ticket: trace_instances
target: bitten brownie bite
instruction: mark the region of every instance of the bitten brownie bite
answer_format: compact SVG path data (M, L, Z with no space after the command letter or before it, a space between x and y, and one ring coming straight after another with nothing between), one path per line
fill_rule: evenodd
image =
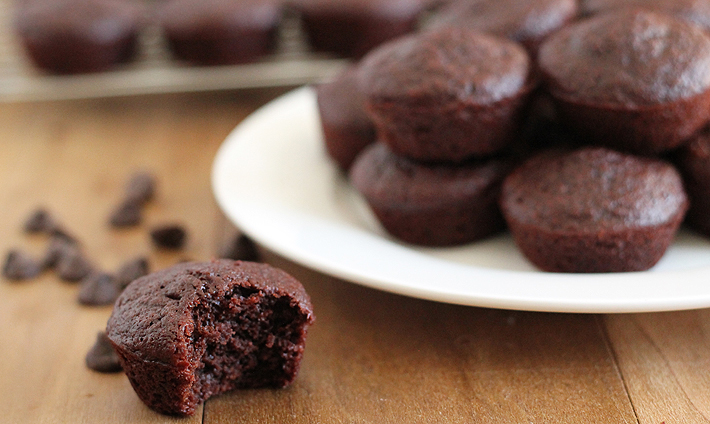
M341 169L347 171L357 155L361 152L363 148L375 141L375 132L374 125L364 109L364 96L358 82L358 67L350 66L335 77L332 81L316 86L317 104L327 154L332 158Z
M15 22L18 37L33 63L38 67L51 73L66 74L96 72L109 70L119 64L130 61L136 54L138 33L144 23L143 9L135 2L119 0L61 0L43 1L22 2L18 7Z
M417 29L419 17L426 7L426 3L421 0L293 0L289 2L300 16L308 43L316 51L333 53L343 57L359 58L382 43L411 32Z
M676 148L702 127L710 118L710 38L700 28L670 16L638 9L601 14L567 27L553 34L544 42L539 51L539 65L550 93L557 102L562 120L580 134L587 136L592 143L630 152L644 154L656 154Z
M509 40L461 28L443 28L404 37L386 44L368 54L360 64L361 85L366 95L366 109L373 120L380 139L397 154L421 161L440 161L459 162L475 156L485 156L502 150L512 142L520 122L522 110L532 86L530 59L523 47Z
M177 58L199 65L223 65L249 63L274 52L276 48L278 32L282 12L280 3L274 0L242 0L238 1L226 0L171 0L158 9L158 20L165 33L169 48Z
M706 128L700 133L693 137L678 153L677 164L682 174L690 200L690 208L687 215L686 222L694 229L710 237L710 129Z
M350 178L354 186L365 198L385 230L396 238L409 243L432 246L458 245L481 239L504 229L505 225L498 206L501 182L511 167L510 161L499 159L473 160L458 164L422 164L394 154L381 142L367 147L356 160L350 171Z
M535 54L539 45L546 36L557 30L576 17L578 7L576 0L529 0L525 1L515 0L457 0L446 5L431 19L430 28L438 28L448 26L458 26L498 35L517 41L524 45L531 54Z
M291 383L297 374L303 353L307 329L315 321L310 299L300 282L284 272L265 264L227 260L216 260L205 263L183 263L138 279L129 285L116 302L107 326L107 334L136 393L144 403L158 412L175 415L192 415L199 404L212 396L238 388L283 387Z
M679 172L669 164L660 160L633 156L602 148L589 147L573 151L547 151L528 160L504 179L501 197L501 208L516 243L527 258L541 270L556 272L620 272L645 270L656 264L672 241L688 207L688 201Z

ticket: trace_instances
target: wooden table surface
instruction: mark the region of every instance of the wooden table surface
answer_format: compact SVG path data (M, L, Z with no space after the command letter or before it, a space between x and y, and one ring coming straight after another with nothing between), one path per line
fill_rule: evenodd
M707 310L643 314L597 315L522 312L447 305L380 292L333 278L264 251L265 260L300 278L312 297L318 321L310 332L301 372L293 385L283 390L240 390L211 399L191 418L177 419L156 414L140 403L123 374L100 374L84 367L85 354L106 322L111 307L87 307L77 304L78 285L65 283L49 271L28 282L0 281L0 399L4 400L0 422L17 423L159 423L168 421L218 423L472 423L710 423L710 315ZM254 109L277 95L279 91L249 91L237 93L166 95L108 99L0 104L0 247L3 253L16 247L39 257L46 245L46 236L23 234L22 222L38 205L48 208L81 243L94 264L110 271L137 255L147 255L154 270L184 259L206 260L216 255L220 245L235 231L217 208L210 189L210 173L213 156L229 131ZM158 198L146 209L145 224L134 230L109 229L106 218L121 197L125 180L135 169L149 169L159 177ZM168 222L182 222L189 230L188 246L176 254L152 249L147 234L151 226Z

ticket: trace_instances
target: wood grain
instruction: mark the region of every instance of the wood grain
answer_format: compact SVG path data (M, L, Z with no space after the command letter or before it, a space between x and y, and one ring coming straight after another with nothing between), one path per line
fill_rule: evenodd
M677 423L710 423L710 372L710 310L607 316L605 320L612 343L631 398L636 409L640 424Z

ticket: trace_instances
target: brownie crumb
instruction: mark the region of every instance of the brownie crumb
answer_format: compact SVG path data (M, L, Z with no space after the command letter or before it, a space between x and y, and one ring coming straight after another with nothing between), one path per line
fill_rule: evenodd
M244 234L237 234L229 240L222 248L219 253L219 258L257 262L262 261L257 247L253 240Z
M167 225L163 226L157 227L151 230L150 235L154 244L158 247L169 249L179 249L183 247L186 239L186 231L181 225Z
M149 264L147 258L143 257L139 257L125 263L117 270L115 278L115 283L119 290L119 291L123 291L130 283L136 279L146 275L149 273Z
M103 272L95 272L90 274L81 281L80 289L78 297L79 303L90 306L103 306L113 304L121 291L118 286L113 275Z
M72 282L78 281L88 276L93 269L92 265L76 245L67 245L67 249L63 250L57 259L56 270L60 278L65 281Z
M56 222L48 211L43 208L38 208L31 214L25 222L23 227L25 232L30 233L44 233L49 234L57 227Z
M36 277L41 271L41 266L36 260L24 252L17 250L10 250L7 255L3 268L3 276L10 280L18 281L27 280Z
M156 179L154 175L146 171L140 171L133 174L128 181L126 188L126 200L129 202L133 202L140 205L153 199L155 193Z
M109 222L112 227L119 228L130 227L139 225L142 220L142 212L140 203L138 201L131 199L127 199L114 210L110 216Z
M113 373L122 371L118 356L114 350L105 332L99 332L95 343L88 352L85 358L86 366L92 370L104 373Z

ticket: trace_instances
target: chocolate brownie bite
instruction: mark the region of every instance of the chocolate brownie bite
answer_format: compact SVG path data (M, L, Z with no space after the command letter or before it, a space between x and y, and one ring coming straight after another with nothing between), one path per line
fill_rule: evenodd
M519 42L525 46L531 54L535 55L540 44L545 37L559 29L575 18L577 14L578 8L576 0L530 0L526 1L512 0L458 0L445 5L432 19L429 25L431 29L449 26L455 26L473 29L505 37Z
M365 111L364 106L365 99L362 90L359 85L357 66L350 66L335 77L332 81L315 86L317 103L326 152L342 170L347 171L357 155L361 152L363 148L375 141L375 132L373 123Z
M109 70L134 58L137 50L138 33L145 22L144 9L135 2L120 0L52 0L50 1L35 1L20 3L17 9L15 24L17 35L32 62L39 68L51 73L66 74L97 72Z
M463 161L471 157L489 155L502 150L514 139L530 89L534 86L529 56L520 45L509 40L461 28L442 28L437 30L409 36L390 42L367 55L360 64L361 84L366 96L366 109L372 118L379 136L395 153L422 161Z
M300 16L304 33L311 48L319 52L326 52L349 58L360 58L377 46L385 42L416 30L420 16L427 6L426 2L419 0L294 0L289 3Z
M498 207L498 200L501 182L511 167L511 162L501 159L473 160L458 164L423 164L395 155L384 143L376 143L367 147L357 159L350 170L350 178L354 187L362 194L386 231L397 239L417 245L438 246L460 245L487 237L504 229L505 225Z
M510 174L504 181L501 196L501 208L516 243L527 258L543 271L588 273L642 271L650 268L660 259L673 239L688 207L688 202L680 175L674 167L661 160L634 156L599 147L590 147L571 151L549 151L531 158Z
M590 15L612 11L627 8L643 8L673 15L679 18L698 25L706 29L710 29L710 0L581 0L580 7L582 15Z
M706 128L702 132L695 136L684 146L679 150L676 163L684 178L686 189L690 199L690 207L687 214L686 221L688 225L706 236L710 236L710 129Z
M311 302L301 283L282 271L265 264L225 260L202 263L183 263L138 279L129 285L116 302L107 326L107 334L119 357L121 365L140 399L157 412L175 415L191 415L201 402L213 396L238 388L283 387L291 383L297 374L303 353L307 329L314 320Z
M277 44L278 29L281 21L282 12L280 3L274 0L204 0L200 1L190 0L171 0L163 4L159 9L157 15L159 24L162 28L168 41L168 46L176 58L198 65L223 65L240 64L253 62L275 52Z
M557 102L562 120L580 134L587 136L592 143L626 151L643 154L656 154L676 148L702 127L710 118L710 37L697 27L667 15L636 9L602 14L569 26L552 35L544 42L539 51L539 64L550 92Z

